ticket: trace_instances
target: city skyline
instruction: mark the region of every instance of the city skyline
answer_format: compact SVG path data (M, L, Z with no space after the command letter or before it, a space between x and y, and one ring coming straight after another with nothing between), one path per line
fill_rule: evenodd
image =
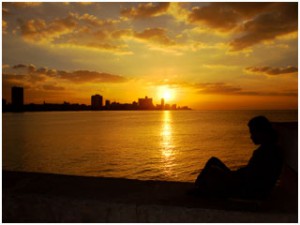
M142 96L150 95L159 102L162 97L171 104L188 105L194 109L210 109L214 110L229 109L298 109L298 2L220 2L216 3L194 2L153 3L105 2L74 3L68 2L4 2L2 6L2 56L2 97L9 100L11 86L23 86L26 91L24 104L34 103L41 104L45 100L52 103L58 102L62 99L87 104L94 93L101 93L116 102L129 102Z
M116 101L112 102L107 98L104 105L104 99L102 95L98 94L92 95L90 105L77 103L72 103L65 101L62 103L48 103L44 100L43 104L38 104L34 103L24 104L24 88L15 86L11 88L11 102L7 102L7 100L3 98L2 101L2 112L12 112L35 111L64 111L95 110L192 110L187 106L177 106L177 104L168 104L163 97L161 100L161 104L154 104L153 99L146 96L143 98L139 98L138 101L134 101L131 103L121 103Z

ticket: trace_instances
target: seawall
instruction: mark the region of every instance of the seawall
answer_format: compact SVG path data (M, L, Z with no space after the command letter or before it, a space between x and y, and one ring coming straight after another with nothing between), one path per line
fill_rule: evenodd
M236 199L217 199L193 197L186 195L186 191L192 187L192 183L154 181L144 181L125 179L88 177L20 172L3 171L2 214L2 222L112 222L225 222L298 222L297 198L291 197L282 190L278 189L267 201L248 201Z

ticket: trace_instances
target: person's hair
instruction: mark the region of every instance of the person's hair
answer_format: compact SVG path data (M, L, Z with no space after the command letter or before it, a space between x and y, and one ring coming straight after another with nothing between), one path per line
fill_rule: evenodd
M275 141L277 140L277 134L272 125L270 121L264 116L256 116L250 120L248 124L249 128L254 130L259 131L265 132L270 134L271 138Z

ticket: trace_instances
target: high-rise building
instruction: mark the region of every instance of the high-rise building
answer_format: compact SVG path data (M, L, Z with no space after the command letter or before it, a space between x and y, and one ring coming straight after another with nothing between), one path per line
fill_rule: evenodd
M154 107L152 100L152 98L148 98L147 96L144 98L139 98L138 101L138 105L139 109L153 109Z
M12 87L11 96L12 105L12 109L15 111L21 111L23 110L24 100L24 91L23 87Z
M108 107L110 106L110 100L106 100L105 102L105 106Z
M100 95L96 94L96 95L91 96L91 106L92 110L100 110L102 108L103 104L103 97Z

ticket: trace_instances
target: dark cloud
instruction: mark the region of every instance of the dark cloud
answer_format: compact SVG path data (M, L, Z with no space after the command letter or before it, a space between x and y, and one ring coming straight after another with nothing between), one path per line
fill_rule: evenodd
M226 2L222 3L212 3L206 6L193 8L188 17L190 22L204 24L214 29L224 32L232 31L234 34L234 39L229 43L233 51L237 51L265 41L272 40L279 36L291 33L297 31L298 27L298 3L294 2L267 3L255 2L241 2L229 3Z
M275 39L276 37L294 32L298 30L298 3L282 3L275 5L278 7L272 7L273 11L264 13L259 15L248 21L242 26L241 30L242 36L239 37L233 40L230 44L233 50L240 50L261 42Z
M124 76L117 75L101 72L82 70L72 71L74 72L60 70L50 69L43 67L36 69L36 66L31 64L29 65L19 64L12 67L14 69L25 69L28 74L24 75L15 75L18 77L26 80L31 83L44 81L51 77L52 78L62 79L70 81L76 83L94 82L101 83L115 83L126 82L127 80ZM9 78L15 77L16 76L7 74L7 76L13 76Z
M19 64L15 65L11 68L15 69L19 70L17 69L23 69L21 70L25 69L28 73L32 73L36 71L36 67L32 64L27 65L23 64Z
M200 7L194 7L190 13L188 18L190 22L198 22L203 23L215 29L223 31L229 31L238 26L243 20L263 11L268 7L274 3L257 3L253 2L245 3L229 3L225 2L221 3L219 2L217 3L212 3L206 6Z
M67 90L70 91L74 85L83 85L86 83L115 83L126 82L127 80L124 76L117 75L92 71L82 70L72 71L74 72L51 69L45 67L37 68L33 65L19 64L11 67L4 65L2 69L2 93L5 98L9 99L11 95L11 87L16 86L23 86L26 90L26 98L32 101L40 101L43 95L48 97L45 97L49 100L53 99L55 101L60 98L60 94L61 94ZM32 95L30 98L30 92Z
M297 73L299 68L291 66L285 67L273 67L263 66L261 67L247 67L246 70L247 71L254 73L264 74L269 75L280 75L284 74Z
M107 83L118 83L127 81L128 80L124 77L123 76L106 73L97 72L93 71L82 70L78 70L78 71L71 72L63 71L57 71L57 76L62 79L68 80L77 83L92 82Z
M14 69L27 68L27 65L23 64L16 64L18 65L14 65L12 68Z
M171 3L165 2L161 2L163 3L143 3L139 4L136 8L134 7L133 7L129 9L125 9L121 11L121 15L128 18L132 18L136 19L147 18L157 16L162 14L166 12L170 4Z

